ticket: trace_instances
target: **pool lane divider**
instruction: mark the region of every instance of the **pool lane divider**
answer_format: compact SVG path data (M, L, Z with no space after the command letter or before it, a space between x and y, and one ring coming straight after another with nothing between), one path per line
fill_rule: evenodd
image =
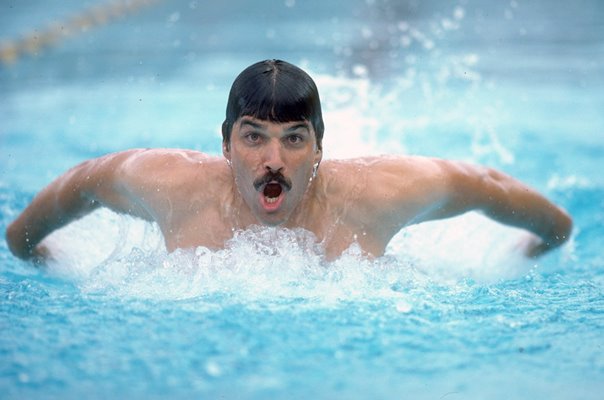
M107 24L115 20L135 13L145 7L161 2L163 0L114 0L87 8L65 20L54 21L42 30L35 29L26 34L22 38L13 41L0 40L0 63L5 67L13 65L21 58L25 56L37 56L46 48L56 46L69 37L84 34L91 29Z

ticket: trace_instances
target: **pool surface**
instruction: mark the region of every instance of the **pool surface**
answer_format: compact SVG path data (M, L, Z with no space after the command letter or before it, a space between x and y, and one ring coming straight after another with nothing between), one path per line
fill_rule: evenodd
M265 58L281 58L302 66L316 79L322 97L326 127L323 152L328 159L371 154L417 154L470 161L495 167L528 183L570 212L576 222L572 238L564 247L534 262L513 251L522 232L495 224L476 213L408 228L395 237L384 257L367 261L354 246L332 263L321 259L308 232L269 228L241 232L219 252L201 248L167 254L157 227L101 209L47 238L55 258L42 269L14 258L0 240L0 399L159 399L600 399L604 390L604 112L604 6L599 0L563 1L397 1L375 0L339 2L290 0L278 1L76 1L4 1L0 6L0 228L2 232L43 186L75 164L89 158L133 147L180 147L221 154L220 127L231 82L244 67Z

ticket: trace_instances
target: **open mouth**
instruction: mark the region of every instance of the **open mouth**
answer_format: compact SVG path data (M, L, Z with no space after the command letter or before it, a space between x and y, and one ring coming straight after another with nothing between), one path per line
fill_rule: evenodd
M254 188L259 192L260 202L266 212L274 212L278 210L284 200L286 192L291 190L292 185L289 179L278 173L268 173L254 182Z
M270 182L265 185L260 194L260 199L262 206L267 213L276 212L280 207L284 199L285 191L283 187L280 183Z
M269 183L265 185L263 192L264 200L269 204L273 204L277 202L283 191L281 184L277 183Z
M270 213L277 212L280 208L286 196L285 195L289 187L278 181L272 180L267 183L261 188L260 193L260 203L265 212Z

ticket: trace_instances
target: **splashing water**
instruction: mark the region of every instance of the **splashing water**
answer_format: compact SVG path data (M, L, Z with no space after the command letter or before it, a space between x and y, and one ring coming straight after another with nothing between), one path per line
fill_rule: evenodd
M601 398L604 371L601 334L604 303L601 246L602 229L601 128L601 6L592 0L570 7L562 2L423 2L359 1L340 7L334 2L281 2L286 12L272 19L265 10L278 11L274 4L245 9L245 19L229 14L229 24L214 23L233 10L232 5L207 7L201 2L174 2L132 21L64 42L57 52L24 58L18 68L3 74L2 141L0 203L4 228L42 185L81 160L129 147L186 147L220 155L220 131L226 94L233 77L252 61L277 56L302 65L316 78L324 105L326 158L339 158L382 153L419 154L490 164L528 182L571 212L577 222L573 240L561 250L536 261L525 260L514 250L520 232L497 225L477 214L409 227L393 239L384 258L366 259L354 245L336 261L325 261L321 247L309 232L259 227L238 233L221 251L201 248L167 252L157 226L100 210L54 234L47 241L54 258L43 273L13 258L4 244L0 257L5 266L0 277L0 390L6 398L349 398ZM2 26L23 27L53 11L33 4L13 20L8 8ZM139 41L153 51L131 49Z
M271 304L276 307L293 302L316 307L329 307L344 302L367 301L386 301L402 309L411 308L408 292L414 288L431 284L455 286L467 279L476 279L483 282L492 282L529 273L533 264L510 255L509 245L501 245L504 229L492 231L491 222L477 216L468 216L436 226L421 226L412 228L396 237L384 257L369 259L363 256L359 247L354 243L340 258L330 262L325 260L322 247L313 234L302 229L273 228L256 226L245 231L238 231L222 250L211 250L204 247L167 252L157 225L117 215L107 210L100 210L51 235L46 242L55 258L47 266L50 273L76 282L84 293L99 294L128 298L173 300L222 297L241 304ZM474 233L459 235L460 226L475 225ZM465 256L451 257L463 246L474 249L457 253ZM483 234L487 226L492 235ZM70 245L64 248L68 237Z

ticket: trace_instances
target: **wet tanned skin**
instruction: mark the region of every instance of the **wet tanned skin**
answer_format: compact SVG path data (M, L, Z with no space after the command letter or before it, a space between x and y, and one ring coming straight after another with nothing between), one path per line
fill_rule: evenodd
M223 157L211 157L197 151L164 149L126 151L87 161L73 168L46 187L8 228L6 234L9 247L16 256L27 259L48 251L40 243L49 233L101 206L158 223L168 250L204 246L215 249L222 248L235 231L257 225L303 228L312 232L323 246L328 258L335 258L355 242L370 256L382 255L390 239L404 227L425 221L445 218L476 210L499 222L528 230L519 243L519 250L529 257L537 256L564 243L570 235L572 221L568 215L531 188L512 178L495 170L459 162L412 156L389 156L323 161L312 126L306 121L279 123L242 116L233 126L230 142L223 145ZM312 173L320 163L315 177Z

